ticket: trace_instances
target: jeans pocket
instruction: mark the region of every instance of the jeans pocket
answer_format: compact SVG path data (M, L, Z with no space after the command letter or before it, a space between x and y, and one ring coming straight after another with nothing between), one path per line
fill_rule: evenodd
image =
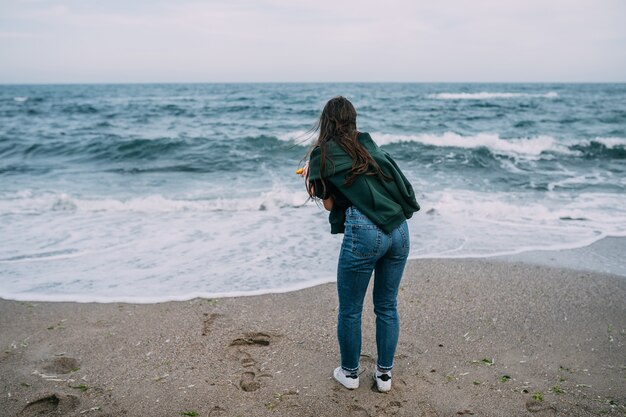
M393 256L407 258L409 254L410 250L410 240L408 228L406 222L396 228L392 233L392 243L390 251Z
M405 222L399 226L398 229L400 236L402 247L402 248L409 249L410 247L410 240L408 226L406 222Z
M359 225L352 224L346 226L349 231L351 243L351 251L356 257L363 258L369 258L377 255L380 250L382 242L382 233L377 226L365 224Z

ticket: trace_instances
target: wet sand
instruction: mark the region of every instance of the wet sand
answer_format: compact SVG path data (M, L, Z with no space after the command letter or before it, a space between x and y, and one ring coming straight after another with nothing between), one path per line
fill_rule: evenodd
M556 416L626 415L626 278L618 276L500 261L470 260L419 260L408 263L399 298L402 325L393 378L393 390L386 395L374 391L371 374L375 358L374 321L369 294L364 317L361 387L353 391L342 388L330 376L338 361L335 325L337 304L334 283L290 293L221 299L203 299L147 305L114 303L100 304L21 302L0 300L0 416L62 415L67 416L426 416Z

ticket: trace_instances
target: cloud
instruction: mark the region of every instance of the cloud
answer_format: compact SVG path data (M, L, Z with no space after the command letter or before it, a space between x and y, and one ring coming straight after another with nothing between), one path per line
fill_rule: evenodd
M21 32L0 31L0 39L9 39L32 38L39 37L39 35L34 33L22 32Z
M351 81L518 81L623 80L626 73L626 54L623 47L626 34L619 16L626 15L626 3L616 0L553 0L549 1L443 0L438 1L392 0L335 1L240 0L123 2L119 0L104 2L70 0L13 2L1 0L3 14L0 23L0 60L16 64L0 68L0 82L26 76L41 78L60 73L85 81ZM34 41L35 35L46 41Z

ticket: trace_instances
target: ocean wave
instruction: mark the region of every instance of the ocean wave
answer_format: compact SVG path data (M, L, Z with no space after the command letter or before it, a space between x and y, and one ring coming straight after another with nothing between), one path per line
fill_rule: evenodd
M304 154L312 142L308 131L294 131L271 136L261 135L235 139L188 138L126 139L114 135L83 141L66 142L59 140L37 143L6 141L0 142L0 155L6 158L18 158L0 169L0 175L38 173L43 165L48 170L64 165L68 161L78 163L99 163L98 170L123 174L138 174L164 172L192 172L203 173L223 171L237 171L255 166L265 158L283 158L292 159L295 155ZM468 157L470 152L482 157L511 158L518 160L545 160L559 158L576 158L602 160L617 160L626 159L626 138L616 137L601 137L586 139L566 139L543 135L531 137L503 138L497 133L481 133L466 136L452 132L437 134L392 134L373 132L372 137L379 146L412 143L416 145L404 148L408 156L431 158L449 153L451 148L468 150L464 154ZM33 158L45 158L45 164L35 164ZM423 146L429 149L425 154Z
M206 164L191 162L193 163L167 165L142 168L136 167L129 167L105 169L103 172L133 175L155 173L208 173L220 171L235 170L227 163L223 163L218 165L214 164Z
M316 133L309 130L296 130L294 131L287 132L276 135L276 136L280 141L289 142L304 146L309 146L317 136Z
M170 154L180 148L184 148L187 144L185 140L170 138L163 138L161 139L136 139L112 142L110 143L103 143L96 141L90 143L85 149L85 153L92 156L96 159L113 160L113 161L122 160L152 160L161 158L164 155ZM78 149L78 155L82 151Z
M581 141L569 147L570 149L579 152L582 157L588 159L626 159L626 138L621 138L612 137L608 138L596 138L591 140Z
M484 133L472 136L464 136L451 132L447 132L440 135L431 134L409 135L373 134L374 140L381 146L397 143L408 142L417 142L424 145L439 147L449 147L470 149L485 148L494 154L515 156L538 157L543 153L548 152L567 154L574 153L567 146L561 143L556 139L550 136L541 136L529 138L503 139L497 134Z
M596 189L609 186L626 188L626 179L614 178L611 176L607 176L606 173L596 171L578 175L570 175L558 180L547 183L546 187L547 191L554 191L559 189L564 190L576 190L593 188Z
M108 135L90 140L69 141L57 140L43 141L39 143L33 143L8 141L0 147L0 155L9 156L21 156L30 158L40 156L61 156L89 160L103 160L112 161L135 160L157 159L189 144L187 140L174 138L145 139L141 138L133 139L124 139L116 135ZM197 142L190 145L194 146L201 143Z
M157 112L159 114L163 114L175 116L194 116L194 114L184 107L174 104L169 103L164 105L159 106Z
M626 138L614 137L607 137L605 138L596 138L588 142L591 143L595 142L601 144L610 149L626 148Z
M476 100L499 99L531 98L558 98L559 96L557 92L551 91L547 93L517 93L495 92L462 93L444 93L430 94L426 97L433 99L450 100Z
M288 139L281 140L275 136L260 134L236 138L218 137L172 137L142 138L126 138L117 134L106 134L87 139L80 138L73 140L52 138L37 143L13 138L5 140L0 139L0 157L7 158L46 158L48 162L58 163L62 160L74 162L100 162L129 163L137 161L152 161L156 165L126 166L113 165L108 171L115 171L135 173L142 172L213 172L217 170L227 171L237 169L238 164L249 162L257 162L261 155L274 157L279 153L293 154L293 146L287 146ZM296 142L292 144L308 146L308 144ZM50 159L55 156L61 159Z
M396 143L415 142L424 145L445 148L456 148L473 149L486 148L493 154L502 156L521 157L528 159L538 159L545 154L558 154L577 157L604 157L620 159L625 156L626 138L615 137L573 140L562 140L546 135L527 138L515 138L509 139L501 138L499 134L483 133L471 136L464 136L449 131L440 135L432 134L406 135L398 135L378 133L371 134L379 147Z
M66 193L49 193L37 195L29 190L23 190L0 199L0 215L13 214L41 214L49 212L130 212L153 213L185 212L248 211L268 211L300 207L307 201L308 197L304 191L296 192L276 184L271 190L255 196L236 198L196 199L171 198L158 194L126 199L103 198L99 199L80 198Z
M612 159L621 159L626 158L626 138L616 137L598 137L591 139L562 139L547 135L539 135L534 137L518 138L503 138L497 133L482 133L466 136L451 132L447 132L440 134L392 134L372 132L372 137L379 146L386 146L396 144L413 142L421 145L442 148L457 148L473 150L486 149L493 155L517 158L523 158L528 160L551 159L556 155L571 157ZM310 131L296 130L276 135L279 140L302 146L309 146L314 138Z
M8 164L4 166L0 166L0 175L22 175L26 174L35 175L39 175L46 174L50 172L50 168L42 166L25 164Z
M465 136L452 132L446 132L442 134L392 134L372 132L371 135L375 142L380 146L411 142L442 148L459 148L472 149L485 148L495 154L502 155L511 155L536 157L547 151L569 154L576 154L565 145L560 143L557 139L550 136L539 136L531 138L522 138L506 139L502 138L496 133L482 133L472 136ZM290 142L304 146L310 145L310 132L299 130L277 135L279 140Z
M80 104L76 103L62 108L62 113L73 115L76 114L81 115L96 114L100 111L97 108L90 104Z

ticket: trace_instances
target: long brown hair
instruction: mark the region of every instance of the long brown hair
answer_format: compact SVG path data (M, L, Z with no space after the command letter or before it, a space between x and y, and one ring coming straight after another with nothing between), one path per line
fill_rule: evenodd
M358 132L356 124L357 113L351 102L343 96L338 96L329 100L326 104L314 131L319 131L319 136L312 148L319 147L321 160L320 165L320 173L324 173L327 158L326 145L328 141L333 140L352 158L352 166L349 174L345 181L345 185L349 186L353 184L357 177L362 174L367 175L378 175L386 179L388 179L379 166L367 150L358 140Z

